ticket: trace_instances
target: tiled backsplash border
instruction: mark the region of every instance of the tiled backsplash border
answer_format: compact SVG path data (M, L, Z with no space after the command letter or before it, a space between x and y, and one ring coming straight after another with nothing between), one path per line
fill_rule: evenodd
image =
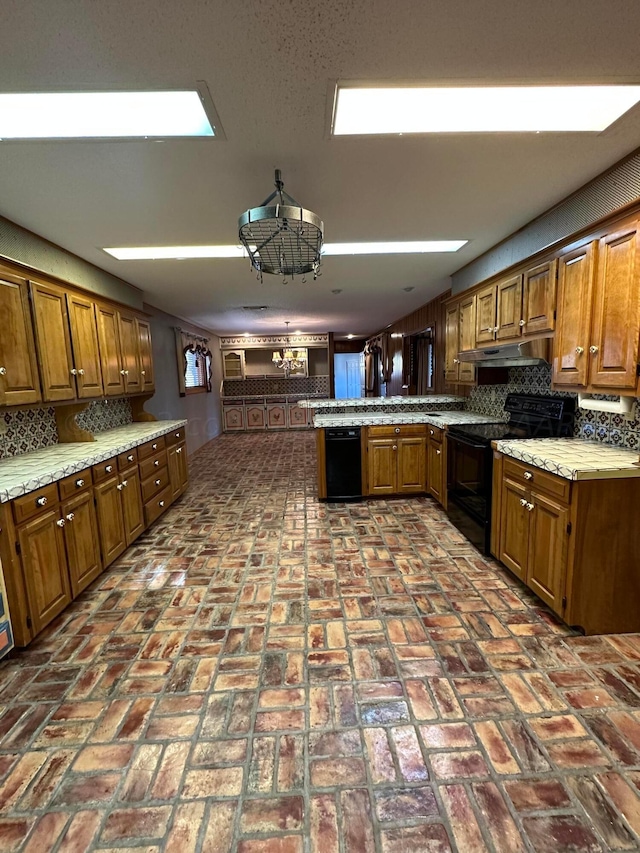
M8 458L58 444L58 437L54 409L45 407L0 413L0 459ZM132 423L132 416L130 402L126 397L117 399L93 401L86 410L77 417L78 425L95 433Z
M509 393L523 393L556 396L569 396L577 399L577 395L566 392L559 392L551 389L551 367L547 365L525 367L513 367L509 369L508 383L503 385L484 385L471 389L467 410L490 416L500 417L504 415L504 404ZM576 414L574 434L578 437L635 450L640 448L640 415L637 404L633 419L628 419L618 414L590 411L576 408ZM616 399L618 398L599 395L603 399Z
M225 380L223 384L223 397L229 397L281 395L306 394L329 394L329 376L318 376L316 377L299 377L264 379Z

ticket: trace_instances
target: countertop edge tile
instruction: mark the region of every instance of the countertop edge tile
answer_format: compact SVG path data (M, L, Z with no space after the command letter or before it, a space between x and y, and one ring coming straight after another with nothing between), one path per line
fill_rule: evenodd
M599 442L575 438L538 438L540 439L499 440L492 443L495 450L517 460L573 481L616 479L640 477L640 468L638 464L638 452Z

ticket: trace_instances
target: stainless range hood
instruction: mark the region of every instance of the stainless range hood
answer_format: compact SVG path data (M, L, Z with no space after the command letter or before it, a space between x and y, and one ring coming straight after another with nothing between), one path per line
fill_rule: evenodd
M530 366L549 363L549 344L550 338L539 338L539 339L517 342L510 342L458 353L458 360L465 362L471 362L483 367L497 367Z

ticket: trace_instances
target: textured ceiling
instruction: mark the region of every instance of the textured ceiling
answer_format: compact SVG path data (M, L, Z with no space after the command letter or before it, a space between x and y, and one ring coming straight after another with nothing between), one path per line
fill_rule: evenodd
M0 87L5 91L129 88L178 88L207 83L227 137L226 141L0 143L0 213L144 289L147 302L218 332L281 331L285 319L305 331L369 334L412 310L445 288L451 273L640 145L640 107L636 107L603 134L478 135L356 139L326 138L327 95L331 79L381 79L470 82L640 82L640 3L586 0L472 0L356 0L313 3L302 0L182 0L110 0L98 4L84 0L2 0L3 44L0 54ZM286 190L323 218L328 242L467 238L471 242L455 255L327 258L319 281L284 285L279 278L267 277L261 286L243 260L117 262L100 251L103 246L237 242L237 216L271 193L274 167L282 168ZM240 309L241 305L266 304L270 309L256 317Z

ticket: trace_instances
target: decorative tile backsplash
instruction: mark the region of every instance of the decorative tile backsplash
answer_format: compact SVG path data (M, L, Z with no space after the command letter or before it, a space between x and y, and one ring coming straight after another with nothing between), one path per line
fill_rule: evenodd
M224 380L223 385L223 397L282 395L307 394L329 394L329 376L318 376L316 377L293 377L287 378L231 380Z
M577 399L577 394L551 390L551 365L539 365L527 367L513 367L509 369L508 383L504 385L484 385L471 389L467 410L481 414L499 417L504 415L504 404L509 393L521 393L558 396L569 396ZM579 437L636 450L640 448L640 415L636 404L633 419L624 418L622 415L576 409L576 414L574 434ZM596 395L601 399L618 399L604 395Z
M54 412L54 408L33 408L0 413L0 459L13 457L25 453L52 446L58 443L58 436ZM120 399L93 401L88 408L77 417L78 425L95 433L132 423L132 416L130 402L125 398Z

